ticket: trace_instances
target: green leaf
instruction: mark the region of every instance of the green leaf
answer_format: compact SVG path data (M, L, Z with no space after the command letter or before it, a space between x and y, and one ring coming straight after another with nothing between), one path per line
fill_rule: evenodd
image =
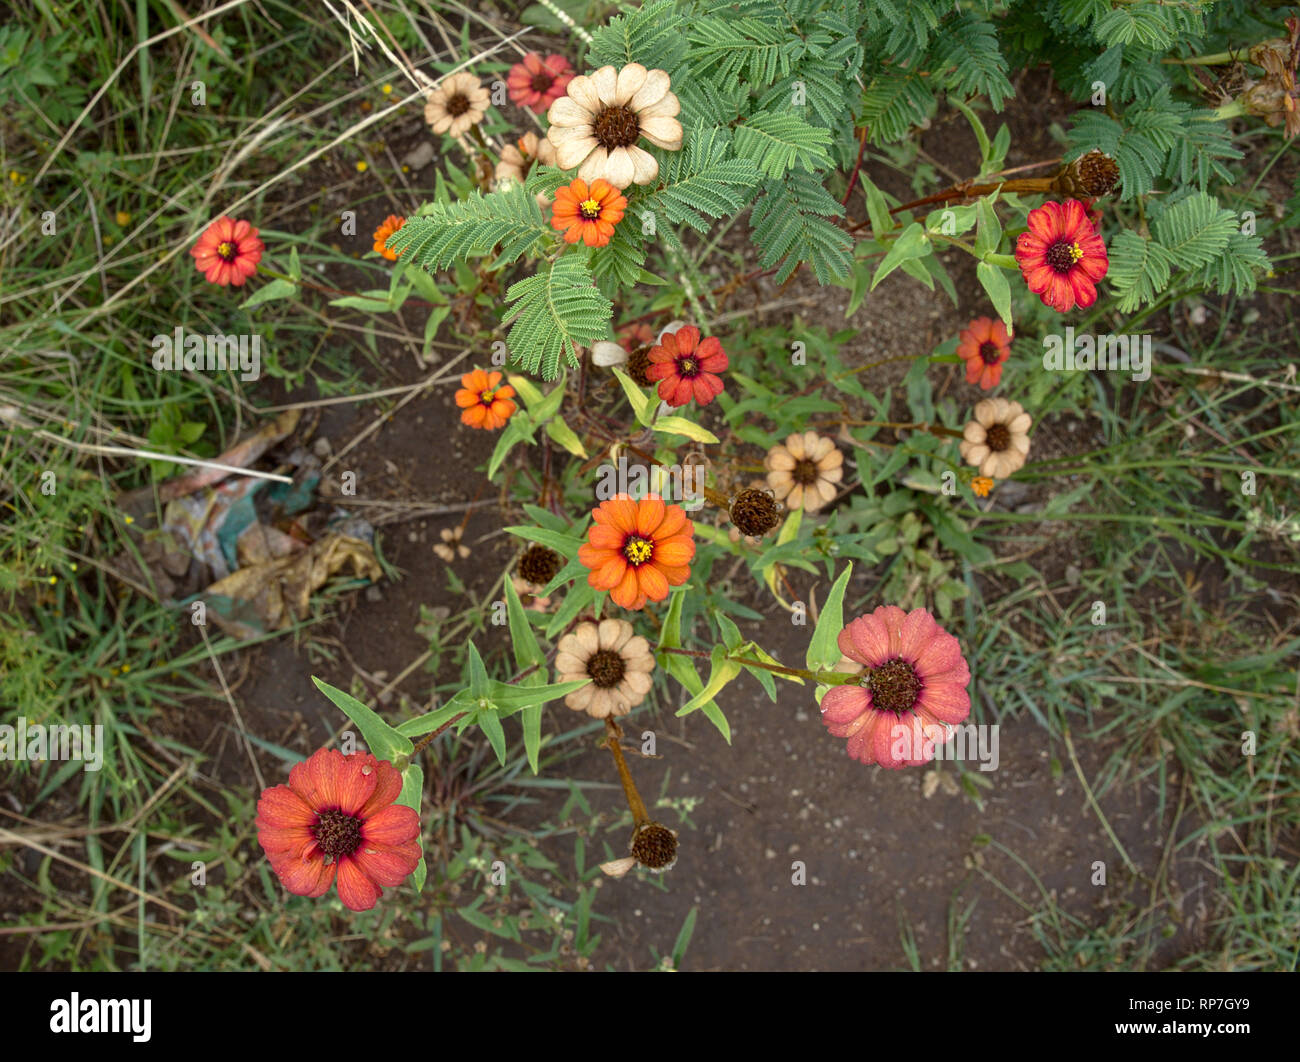
M460 714L472 709L475 705L462 690L462 693L444 705L428 713L404 722L397 727L397 733L409 738L421 736L434 731Z
M489 254L499 245L501 249L489 268L498 269L526 254L538 252L542 243L553 238L555 234L543 217L534 196L517 183L511 183L505 189L485 195L477 191L456 202L431 204L423 214L408 218L403 227L390 238L387 246L406 261L413 262L431 272L448 267L456 262Z
M532 773L537 776L539 770L539 756L541 740L541 723L543 708L542 704L538 703L524 707L522 724L526 753Z
M495 710L488 708L478 712L475 719L490 743L501 765L504 766L506 762L506 741L503 727L500 718Z
M397 804L409 807L420 815L424 777L422 768L418 763L410 762L402 773L402 789L396 801ZM427 876L427 865L422 851L421 856L413 875L413 882L417 893L422 892Z
M837 642L838 636L843 627L843 598L852 573L851 562L836 580L822 608L806 654L806 666L810 669L829 669L834 667L842 655Z
M686 437L699 442L709 444L716 444L720 442L717 436L701 426L682 417L676 416L663 416L654 421L653 426L654 430Z
M929 237L923 225L918 222L913 222L897 237L878 267L871 283L872 291L886 277L906 260L922 257L930 252L931 248Z
M751 160L769 178L778 179L796 167L815 173L830 168L831 162L828 151L832 142L830 130L811 125L789 111L770 111L757 113L735 128L733 146L736 156Z
M685 594L685 588L670 590L669 607L662 623L658 648L681 648L681 633L680 628L682 607Z
M709 680L695 696L676 712L676 716L683 716L698 709L706 702L710 701L733 679L741 672L741 665L729 658L725 646L715 646L711 655L711 668Z
M392 761L401 756L409 756L413 749L413 744L409 739L387 723L368 707L349 694L330 685L312 675L313 684L323 693L358 727L370 751L377 759Z
M277 278L259 289L240 305L240 309L249 309L272 301L292 297L297 291L297 285L287 280Z
M612 371L620 383L631 405L638 422L644 426L649 426L654 419L654 413L658 406L658 398L648 394L619 367L613 365Z
M524 670L535 664L542 666L545 661L545 655L541 649L531 625L526 616L512 581L507 578L504 582L509 628L514 656L518 669Z
M518 304L514 314L515 319L508 336L508 345L514 359L524 368L549 380L559 376L562 357L576 368L580 364L579 347L590 345L606 335L612 314L612 302L593 285L593 278L579 253L565 253L555 261L546 263L538 273L515 283L506 292L506 301Z
M977 201L976 208L978 219L978 224L974 248L976 256L982 258L986 254L996 252L1001 240L1002 227L994 208L996 196L982 197Z
M579 437L567 424L564 420L556 418L546 422L545 429L549 437L567 451L582 459L586 459L588 455Z
M1011 307L1011 293L1009 283L1002 269L992 263L980 261L977 265L977 277L987 293L995 309L1010 332L1012 328Z
M505 527L505 531L529 541L536 542L555 550L570 560L576 558L583 540L576 537L547 529L519 525Z

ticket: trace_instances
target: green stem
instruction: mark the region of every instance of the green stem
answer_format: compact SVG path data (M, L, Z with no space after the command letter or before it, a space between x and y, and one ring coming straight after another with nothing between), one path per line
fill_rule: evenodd
M794 677L825 685L841 685L855 683L861 680L861 674L830 671L814 671L807 669L791 668L745 657L729 656L728 659L740 664ZM708 652L678 648L660 647L659 651L700 658L711 658L712 654Z

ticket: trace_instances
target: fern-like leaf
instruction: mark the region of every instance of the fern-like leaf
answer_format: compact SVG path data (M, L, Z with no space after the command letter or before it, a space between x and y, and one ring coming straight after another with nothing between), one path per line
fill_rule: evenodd
M822 285L845 279L851 270L852 239L844 230L826 219L843 216L843 208L813 176L796 172L779 181L768 181L765 186L765 194L754 206L751 217L755 245L762 249L761 265L767 269L780 264L776 277L777 283L783 283L803 261L810 263L818 280Z
M734 136L734 151L739 157L751 160L770 178L779 178L796 167L812 172L830 167L829 150L832 135L827 129L811 125L795 114L787 112L759 112L736 128Z
M502 247L492 266L497 268L538 249L539 244L554 234L543 218L535 198L520 185L516 184L487 196L477 191L459 202L434 204L427 213L408 218L406 223L390 240L388 247L431 272L467 258L489 254L498 244Z
M579 364L578 346L589 344L605 336L612 313L611 301L594 286L592 276L579 253L566 253L553 262L547 263L537 274L513 284L506 293L507 301L518 304L507 342L512 360L529 372L539 372L543 379L550 380L559 375L562 357L575 367Z
M704 217L717 218L736 214L748 204L751 192L760 183L761 175L755 163L747 158L728 158L729 137L725 130L698 128L691 131L681 151L669 154L661 167L658 185L648 195L636 197L632 210L643 219L647 211L653 213L656 223L686 224L700 233L706 233L710 226Z

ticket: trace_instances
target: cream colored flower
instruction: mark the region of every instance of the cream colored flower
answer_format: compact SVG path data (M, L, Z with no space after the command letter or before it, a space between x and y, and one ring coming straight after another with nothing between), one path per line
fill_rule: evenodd
M843 454L835 445L833 439L808 431L790 435L784 445L776 445L766 456L764 464L767 469L767 484L773 489L776 499L785 503L788 508L803 508L808 511L818 510L834 499L843 476Z
M446 77L428 96L424 113L426 121L435 134L448 134L454 137L460 137L472 127L481 122L489 106L490 96L488 89L482 86L477 78L467 72L462 72Z
M974 419L966 425L959 448L963 461L979 470L980 475L997 479L1005 479L1024 465L1029 449L1028 433L1032 420L1019 403L1000 398L982 400L974 408Z
M462 559L469 557L471 550L461 542L462 534L461 529L451 529L445 528L440 531L440 536L443 541L433 547L434 552L447 563L452 563L458 556Z
M503 148L494 175L497 189L514 180L522 184L535 164L554 165L554 149L547 140L532 132L527 132L517 142ZM545 209L550 203L550 198L539 192L536 197L539 207Z
M613 66L604 66L592 74L575 77L569 82L565 96L554 101L548 112L549 128L547 137L556 150L556 166L565 170L578 166L578 177L589 183L601 177L620 191L631 184L646 185L658 177L658 161L636 143L642 138L665 150L680 150L684 133L676 117L680 111L680 101L671 91L668 73L632 63L617 71Z
M652 685L650 674L656 664L646 638L635 634L631 624L621 619L607 618L599 623L583 622L558 642L555 663L559 683L591 678L590 684L567 695L564 702L574 711L584 711L596 718L624 715L644 700Z

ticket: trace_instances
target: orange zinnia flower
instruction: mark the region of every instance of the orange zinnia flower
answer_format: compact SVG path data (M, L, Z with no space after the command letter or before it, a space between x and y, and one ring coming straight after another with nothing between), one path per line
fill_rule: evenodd
M258 230L245 221L222 216L209 225L190 252L196 261L196 268L205 275L206 280L219 286L241 286L255 271L265 246L258 236Z
M987 477L977 476L972 479L971 484L972 489L975 494L980 497L987 497L990 493L994 485L994 479Z
M510 399L515 393L514 388L508 385L501 385L502 373L495 371L489 374L480 368L461 377L462 388L455 393L456 404L462 408L461 422L474 428L496 430L503 427L518 407Z
M388 760L378 761L370 752L344 756L338 749L322 749L291 769L288 783L264 789L257 806L258 840L279 879L291 894L320 898L337 882L340 900L353 911L370 910L381 896L383 887L397 887L417 868L421 854L419 817L412 808L395 803L402 790L402 775Z
M965 362L967 382L973 384L977 383L984 390L989 390L999 383L1003 365L1010 355L1010 337L1002 320L995 321L987 317L978 317L960 332L956 353Z
M627 199L605 180L598 178L589 185L581 179L575 179L570 185L557 189L551 224L556 230L564 232L564 242L575 243L581 240L589 247L601 247L609 243L614 233L614 226L623 218L627 205Z
M386 247L387 240L405 225L407 219L392 215L388 215L373 234L374 245L372 249L390 261L396 261L399 253Z
M666 504L655 494L634 502L628 494L618 494L593 511L593 524L588 533L588 541L579 548L579 561L591 570L587 582L595 589L609 591L613 602L629 610L642 610L647 600L661 601L668 596L670 586L682 585L690 575L689 563L695 552L693 526L680 506Z

